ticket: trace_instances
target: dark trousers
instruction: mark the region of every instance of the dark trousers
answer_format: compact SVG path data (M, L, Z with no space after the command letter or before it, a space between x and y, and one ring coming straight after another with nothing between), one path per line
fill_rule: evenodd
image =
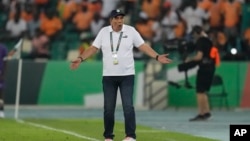
M135 113L133 104L133 100L134 80L134 75L129 75L127 76L103 76L103 80L102 81L103 85L104 99L104 126L105 130L103 134L104 137L113 139L114 135L113 133L115 118L115 112L117 96L117 92L118 88L119 88L121 95L121 97L123 108L125 123L125 130L126 136L136 138L135 132L136 126Z

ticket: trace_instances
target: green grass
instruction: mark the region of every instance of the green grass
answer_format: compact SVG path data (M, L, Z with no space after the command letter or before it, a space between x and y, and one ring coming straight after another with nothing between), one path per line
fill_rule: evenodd
M18 122L13 119L0 119L0 141L102 141L104 140L102 136L103 130L103 124L102 120L96 119L91 119L93 120L87 119L27 119L23 122ZM137 125L137 141L216 141L214 140L200 137L196 137L191 135L173 132L165 131L167 130L159 130L148 127ZM116 122L115 129L114 134L115 132L115 141L121 141L124 137L124 124L120 122ZM37 125L42 126L42 127L37 127ZM42 128L44 127L49 128L49 129Z

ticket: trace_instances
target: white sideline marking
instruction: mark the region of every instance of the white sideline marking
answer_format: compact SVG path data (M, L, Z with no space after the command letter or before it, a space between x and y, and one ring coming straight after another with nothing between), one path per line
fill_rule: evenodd
M80 138L85 139L91 141L100 141L100 140L93 138L81 135L74 132L69 131L60 129L53 128L45 125L35 123L23 121L24 120L17 120L17 122L24 124L26 124L37 127L45 129L54 131L59 132L70 135Z

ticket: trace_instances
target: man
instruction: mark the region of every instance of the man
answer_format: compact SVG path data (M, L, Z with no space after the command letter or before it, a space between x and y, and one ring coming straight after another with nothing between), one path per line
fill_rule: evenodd
M210 110L207 93L209 90L211 86L215 70L216 63L218 58L218 55L214 55L214 50L216 50L217 49L213 47L213 45L212 41L208 38L206 34L200 26L195 26L192 31L193 36L196 41L196 46L197 52L195 56L191 58L186 58L188 59L184 62L196 61L198 64L199 68L197 73L196 84L197 101L198 107L198 111L199 111L198 115L193 118L190 119L190 121L195 121L206 120L210 118L211 116Z
M134 46L149 56L156 59L159 62L165 64L169 63L172 61L168 58L168 54L159 55L148 45L144 41L140 35L135 29L136 28L124 24L124 18L125 14L119 10L113 10L110 15L110 26L103 27L98 34L92 45L82 54L79 55L71 64L71 69L75 69L79 67L80 63L82 62L94 54L100 49L102 50L103 58L103 78L102 80L104 96L104 130L103 136L105 137L105 141L113 141L114 136L113 132L114 126L114 114L116 105L117 91L119 87L119 91L120 90L123 108L125 121L125 128L126 138L122 141L136 141L136 133L135 135L136 126L135 113L133 103L133 98L134 78L135 70L134 66L133 49Z
M7 57L7 48L2 44L0 44L0 118L4 118L4 98L3 94L4 82L4 74L6 63L4 60L5 57Z

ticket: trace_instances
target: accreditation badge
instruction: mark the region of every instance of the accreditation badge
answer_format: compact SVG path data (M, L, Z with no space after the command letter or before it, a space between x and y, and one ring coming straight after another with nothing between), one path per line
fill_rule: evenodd
M113 53L112 55L113 59L113 64L116 65L118 64L118 60L117 53Z

